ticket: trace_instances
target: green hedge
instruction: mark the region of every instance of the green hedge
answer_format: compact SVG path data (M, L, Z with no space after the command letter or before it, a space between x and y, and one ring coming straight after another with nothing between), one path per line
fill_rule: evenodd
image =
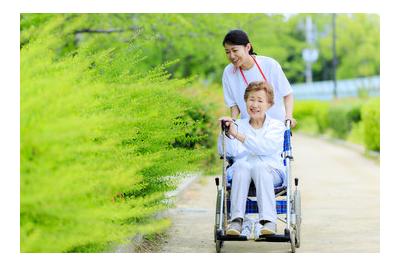
M127 43L118 47L95 52L88 45L66 55L60 54L65 36L56 32L61 26L73 27L61 17L56 17L38 31L36 37L24 45L20 52L21 94L20 141L20 234L21 252L92 252L110 248L111 244L123 241L136 234L151 234L165 230L171 224L167 218L157 218L156 214L169 206L164 193L175 188L176 180L165 178L184 171L197 171L209 154L209 147L213 145L209 131L212 111L205 112L207 106L183 96L179 90L186 85L186 81L171 79L162 65L148 72L140 72L142 60L139 51Z
M328 127L332 129L335 136L339 138L345 139L350 132L352 128L353 123L358 123L361 119L361 105L357 103L339 102L335 102L330 104L327 113L327 120Z
M295 104L294 116L298 121L298 127L295 129L310 132L322 134L329 134L335 137L343 139L349 139L357 143L363 143L366 148L373 150L379 150L379 98L367 101L359 99L352 99L338 100L329 102L325 101L297 101Z
M380 151L380 103L379 99L373 99L368 102L363 106L362 111L362 115L364 123L364 134L365 144L367 148L371 150Z

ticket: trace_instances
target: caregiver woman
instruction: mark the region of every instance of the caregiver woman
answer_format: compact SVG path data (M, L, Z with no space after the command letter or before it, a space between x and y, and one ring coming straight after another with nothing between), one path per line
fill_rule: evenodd
M223 41L223 45L228 58L231 63L225 67L223 74L222 80L225 103L230 108L231 118L237 118L240 113L240 118L249 118L244 100L244 92L249 83L253 81L266 81L270 83L274 90L274 105L266 112L269 116L280 121L291 120L291 126L294 127L297 121L293 118L293 103L294 105L293 91L279 63L272 58L264 56L259 56L255 53L247 35L243 30L231 30L226 35Z

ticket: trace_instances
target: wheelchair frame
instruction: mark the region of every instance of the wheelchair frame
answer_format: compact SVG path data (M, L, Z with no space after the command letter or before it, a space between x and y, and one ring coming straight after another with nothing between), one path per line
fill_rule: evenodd
M282 155L286 171L287 183L287 187L283 190L275 192L275 198L286 195L286 216L284 219L278 216L278 220L286 224L283 234L277 234L273 235L261 236L255 241L259 242L290 242L291 251L292 253L296 252L296 248L300 247L301 208L301 203L300 190L298 190L298 178L294 178L295 190L292 192L292 182L291 161L293 161L291 142L291 137L290 120L286 120L285 123L286 129L284 135L284 145ZM227 129L222 120L221 125L221 132L223 136L223 141L222 145L223 153L223 158L222 181L220 186L219 177L215 178L217 189L217 195L215 221L214 232L214 241L216 245L216 250L219 254L223 245L224 241L248 241L247 237L242 235L234 236L226 235L225 230L227 227L228 220L227 205L227 176L226 137Z

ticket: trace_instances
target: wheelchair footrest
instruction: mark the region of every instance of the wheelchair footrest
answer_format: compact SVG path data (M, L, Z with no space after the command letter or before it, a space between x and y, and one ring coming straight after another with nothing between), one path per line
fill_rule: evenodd
M226 241L246 241L249 239L246 236L242 235L235 236L229 235L221 235L217 236L218 241L219 240Z
M290 236L285 234L274 234L276 235L271 235L261 236L255 241L259 242L290 242Z

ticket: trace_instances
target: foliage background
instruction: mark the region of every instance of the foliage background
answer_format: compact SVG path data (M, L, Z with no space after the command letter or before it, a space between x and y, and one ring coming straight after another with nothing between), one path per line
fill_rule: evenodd
M170 223L165 219L157 219L155 215L168 206L163 193L174 188L178 178L166 178L180 172L197 170L209 154L208 150L213 143L211 138L207 106L183 96L179 91L188 81L171 79L162 65L147 71L140 70L141 54L128 44L102 50L92 50L88 44L66 54L63 50L65 37L59 30L65 23L67 16L54 18L47 22L35 39L24 45L21 52L21 252L91 251L107 247L114 241L120 241L139 232L149 234L161 231Z
M164 193L175 188L181 173L192 171L215 172L218 162L214 141L218 130L217 117L225 113L220 82L222 72L227 63L221 42L227 31L233 28L241 28L247 31L257 53L277 58L291 83L304 81L301 51L305 48L304 21L306 15L311 15L318 26L320 59L314 66L313 73L316 80L330 79L331 65L329 14L294 14L289 17L278 14L22 14L20 19L21 129L20 236L22 252L92 252L108 250L136 234L154 234L165 230L170 222L157 214L169 206ZM370 14L338 15L338 78L347 78L379 74L379 16ZM327 118L334 110L329 103L298 103L294 112L304 129L313 125L322 133L330 127ZM352 120L340 137L346 137L353 128L363 128L353 124L371 118L363 124L369 129L371 122L377 129L368 144L371 149L379 149L376 140L379 129L374 121L379 120L379 102L363 107L364 101L353 109L339 113L360 113L360 117L344 114L344 121Z
M219 83L222 72L227 63L222 46L222 40L227 31L236 28L241 28L247 32L257 54L272 56L280 62L290 82L294 83L304 81L305 64L302 58L302 49L306 47L304 28L306 16L310 16L316 25L316 47L320 52L320 58L313 66L313 76L315 81L331 79L332 51L332 37L331 14L294 14L287 16L280 14L122 14L21 14L21 46L32 40L47 22L57 16L63 16L66 23L56 30L64 33L63 46L59 52L64 54L75 50L84 43L90 43L90 50L95 51L130 43L134 47L141 50L141 54L146 60L140 64L142 68L148 70L165 62L179 60L176 64L170 65L167 69L175 77L186 77L194 76L207 81ZM338 79L342 79L375 75L379 75L380 23L379 15L374 14L337 14L337 45L338 66L337 71Z

